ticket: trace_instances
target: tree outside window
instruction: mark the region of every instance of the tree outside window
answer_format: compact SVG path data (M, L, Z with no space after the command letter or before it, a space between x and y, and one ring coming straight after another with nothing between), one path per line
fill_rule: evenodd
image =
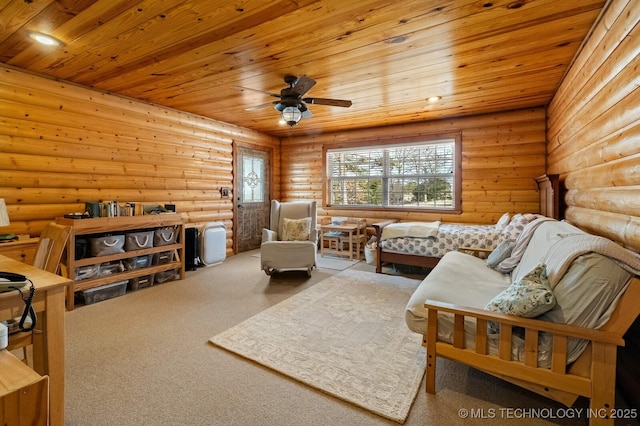
M457 137L430 141L351 148L328 149L326 154L328 199L329 206L395 208L410 209L457 210L457 205L459 186L459 145Z

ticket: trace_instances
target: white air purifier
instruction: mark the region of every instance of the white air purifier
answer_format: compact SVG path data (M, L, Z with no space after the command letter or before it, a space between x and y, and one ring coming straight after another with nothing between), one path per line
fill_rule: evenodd
M8 345L8 330L6 326L2 323L0 323L0 350L5 349Z
M222 263L226 258L226 226L221 222L212 222L203 226L200 233L200 246L199 255L201 263L205 266L210 266Z

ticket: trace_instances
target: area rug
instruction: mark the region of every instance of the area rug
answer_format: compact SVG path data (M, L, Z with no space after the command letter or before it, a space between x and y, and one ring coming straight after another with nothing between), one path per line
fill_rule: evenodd
M210 342L329 394L399 423L404 423L417 393L425 370L425 353L421 343L421 336L409 330L404 321L404 308L420 280L361 271L345 270L211 338Z
M342 271L360 262L360 260L356 259L350 260L346 258L342 258L331 256L325 256L317 255L316 262L318 268L324 268Z

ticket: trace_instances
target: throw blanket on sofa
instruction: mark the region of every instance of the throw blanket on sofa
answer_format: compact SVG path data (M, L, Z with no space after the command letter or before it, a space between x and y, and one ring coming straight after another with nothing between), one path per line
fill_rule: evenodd
M518 265L534 233L538 226L547 221L556 221L552 218L540 217L527 224L517 238L515 244L509 257L498 264L494 269L503 273L509 273Z
M640 275L640 255L630 251L622 247L610 240L603 237L586 234L571 234L560 240L550 248L545 257L544 262L547 268L547 276L552 289L560 281L574 259L583 254L591 252L597 253L610 258L617 263L620 267L633 274Z
M386 226L382 229L382 234L381 239L386 239L402 237L427 238L436 238L437 236L439 227L441 222L439 221L435 221L433 222L407 222L393 223Z

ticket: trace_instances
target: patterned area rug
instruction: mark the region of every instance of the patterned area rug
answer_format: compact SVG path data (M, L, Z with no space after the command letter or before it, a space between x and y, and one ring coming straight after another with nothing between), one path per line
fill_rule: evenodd
M421 343L421 336L410 331L404 323L404 309L410 296L420 281L399 276L392 276L361 271L345 270L211 338L210 342L343 400L400 423L405 421L421 382L425 368L425 353Z

